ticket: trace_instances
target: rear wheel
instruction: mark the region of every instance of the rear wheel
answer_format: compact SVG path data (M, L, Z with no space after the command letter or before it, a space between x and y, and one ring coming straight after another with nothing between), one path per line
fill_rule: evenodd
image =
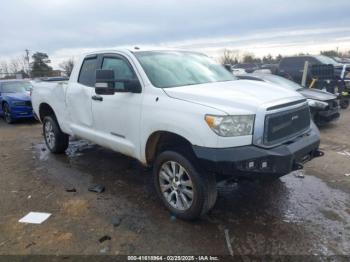
M55 118L51 116L46 116L43 121L43 131L46 144L49 150L53 153L64 153L65 151L68 147L69 143L69 136L61 131L61 130Z
M6 123L10 124L14 122L14 120L11 115L10 107L9 107L8 103L4 103L3 108L3 116Z
M177 217L188 220L193 220L207 213L215 204L217 196L216 183L214 175L203 172L199 174L193 164L185 157L181 154L173 151L165 151L158 156L155 162L153 171L154 183L157 193L168 210Z

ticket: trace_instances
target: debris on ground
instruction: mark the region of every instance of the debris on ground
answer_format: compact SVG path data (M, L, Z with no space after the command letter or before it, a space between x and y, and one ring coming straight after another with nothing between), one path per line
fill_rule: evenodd
M224 230L226 242L228 250L231 256L233 256L234 252L233 254L233 251L230 238L229 235L229 230L227 229Z
M296 171L294 172L294 176L298 178L305 178L304 171L300 170L301 171Z
M77 190L73 187L69 188L66 188L65 191L67 192L71 192L69 193L73 192L77 192Z
M112 223L114 227L118 227L120 224L122 220L122 219L118 217L114 217L113 219L112 217Z
M31 199L31 195L30 194L27 198L27 199Z
M18 221L18 222L23 223L40 224L42 223L50 217L51 215L50 213L36 212L29 212L29 213Z
M346 177L349 177L350 175L350 173L345 174Z
M176 220L176 216L172 215L171 215L170 219L172 220L170 221L175 221Z
M106 236L101 237L99 240L100 243L102 243L108 240L109 240L113 239L108 235L104 235Z
M90 187L89 186L88 191L97 193L101 193L105 191L105 187L101 185L95 185Z

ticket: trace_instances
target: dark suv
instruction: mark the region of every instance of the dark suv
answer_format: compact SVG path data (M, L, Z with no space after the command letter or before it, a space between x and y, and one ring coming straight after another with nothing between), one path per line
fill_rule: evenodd
M282 58L279 64L278 69L278 74L294 81L300 84L301 83L304 67L305 62L308 61L309 65L309 73L313 65L334 65L334 72L335 76L340 78L341 73L343 68L342 64L338 63L333 59L326 56L320 55L306 55L304 56L296 56L286 57ZM310 74L308 74L308 80L310 80Z

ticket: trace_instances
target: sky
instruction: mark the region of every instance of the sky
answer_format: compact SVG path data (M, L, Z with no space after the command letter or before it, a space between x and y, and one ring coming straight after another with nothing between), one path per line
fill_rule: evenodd
M176 47L205 52L212 57L219 57L225 48L233 50L239 54L248 52L260 57L264 55L290 55L303 52L314 53L328 49L350 50L350 0L254 0L244 1L228 0L202 1L186 0L68 0L13 0L9 1L1 1L0 30L1 34L0 49L0 61L23 55L26 48L33 52L39 51L48 53L55 68L64 60L86 52L101 49L110 49L122 46L157 46Z

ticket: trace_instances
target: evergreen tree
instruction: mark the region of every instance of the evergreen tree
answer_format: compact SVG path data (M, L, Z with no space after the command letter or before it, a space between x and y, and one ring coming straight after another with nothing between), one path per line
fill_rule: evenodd
M45 53L37 52L32 55L33 62L31 64L31 71L32 77L41 77L50 76L52 69L53 68L48 65L51 62L47 54Z

